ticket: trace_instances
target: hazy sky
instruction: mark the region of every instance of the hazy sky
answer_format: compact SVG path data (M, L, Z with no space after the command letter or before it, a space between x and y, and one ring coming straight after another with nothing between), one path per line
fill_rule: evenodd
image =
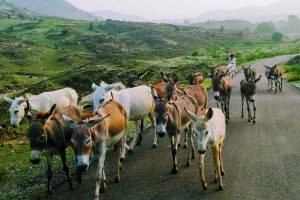
M231 9L238 8L251 5L265 6L278 1L279 0L67 0L79 8L89 11L102 10L111 10L119 12L126 14L135 15L144 17L148 19L159 19L176 18L193 17L197 16L202 13L209 10L222 9Z

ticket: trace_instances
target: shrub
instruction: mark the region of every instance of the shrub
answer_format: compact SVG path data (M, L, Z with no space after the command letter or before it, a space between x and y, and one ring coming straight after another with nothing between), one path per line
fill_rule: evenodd
M194 51L193 53L192 51L192 56L198 56L200 54L196 51Z
M282 40L283 36L283 34L278 32L274 32L272 35L272 40L277 42Z

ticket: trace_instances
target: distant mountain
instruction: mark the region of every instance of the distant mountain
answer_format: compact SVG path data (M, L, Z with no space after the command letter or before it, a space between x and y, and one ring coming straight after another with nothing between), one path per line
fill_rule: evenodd
M91 13L95 15L96 16L102 18L106 20L107 19L123 21L141 22L145 22L150 21L145 18L137 16L131 15L129 15L113 11L106 10L102 10L100 11L95 11Z
M282 19L286 19L288 15L295 15L300 16L300 0L281 0L268 6L263 7L253 6L244 7L239 9L229 10L219 10L209 11L195 18L189 20L192 23L204 22L208 20L221 20L236 19L247 20L252 22L271 21L277 21Z
M16 6L28 9L28 10L41 14L49 16L53 16L71 19L88 20L95 20L97 17L88 12L81 10L64 0L6 0L7 2L14 3Z
M200 27L207 29L219 29L223 27L223 29L228 30L242 30L247 29L254 30L256 27L256 25L248 21L242 20L228 20L218 21L212 20L214 21L209 21L201 23L191 24L191 26Z

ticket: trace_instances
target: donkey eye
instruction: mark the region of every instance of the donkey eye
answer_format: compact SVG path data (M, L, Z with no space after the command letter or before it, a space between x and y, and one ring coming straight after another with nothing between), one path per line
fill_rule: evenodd
M208 135L208 131L206 131L206 135Z
M168 113L165 113L165 117L168 117Z
M88 139L86 142L86 144L89 144L91 141L91 139Z

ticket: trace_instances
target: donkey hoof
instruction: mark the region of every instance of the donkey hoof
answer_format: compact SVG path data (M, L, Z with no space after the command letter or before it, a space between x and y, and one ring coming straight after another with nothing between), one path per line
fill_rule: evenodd
M156 149L157 148L157 144L152 144L152 148Z
M253 120L253 124L257 123L255 122L257 121Z
M99 191L101 192L99 193L105 193L106 189L106 187L100 187Z
M123 157L121 157L120 160L121 163L124 162L125 158Z
M190 167L191 165L191 161L189 159L186 163L186 167Z
M178 168L176 167L177 168L173 168L171 171L172 174L177 174L178 172Z
M229 122L229 120L227 119L225 121L227 125Z
M195 153L193 153L191 159L194 160L195 158Z
M181 147L181 143L178 143L178 147Z
M214 183L218 183L218 179L216 177L214 180Z
M189 146L187 144L184 144L183 148L185 149Z
M221 171L221 176L225 176L225 171Z
M249 122L252 120L248 119L248 123Z
M219 187L218 185L218 190L221 191L223 190L223 186L221 184Z
M120 165L119 170L122 171L123 167L121 166Z
M120 176L116 176L114 182L116 183L120 183Z
M241 117L242 118L244 118L243 114Z
M131 147L128 151L128 153L132 154L133 153L133 149Z
M204 183L202 187L203 191L207 191L207 187L208 189L207 184L208 183Z

